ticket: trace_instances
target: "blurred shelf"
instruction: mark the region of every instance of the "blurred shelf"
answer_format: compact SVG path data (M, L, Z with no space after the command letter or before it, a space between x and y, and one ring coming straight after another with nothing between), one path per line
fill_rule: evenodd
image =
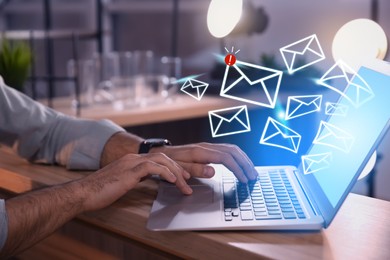
M11 1L4 9L4 14L30 14L28 15L39 13L43 13L42 2L40 1ZM81 13L85 13L86 8L90 8L90 3L87 1L53 1L52 8L52 12L57 12L70 14Z
M111 2L106 4L106 10L112 14L131 13L131 12L138 13L142 12L147 13L157 12L158 13L165 12L172 13L172 1L160 1L162 0L154 1L119 1ZM191 0L180 0L180 12L202 12L207 11L208 6L210 1L203 0L199 0L195 1Z
M200 102L186 95L177 94L173 99L168 102L161 100L157 100L145 106L138 106L134 105L129 107L123 104L124 100L118 100L117 102L104 104L97 104L81 108L81 118L101 120L99 119L108 119L119 125L124 127L145 125L149 124L191 119L196 118L207 117L209 111L228 107L239 104L239 102L231 99L227 99L219 97L208 96L204 96ZM59 97L53 99L53 108L58 111L67 115L74 116L76 112L72 105L72 97ZM45 99L39 100L42 104L47 105L48 101Z
M79 39L92 39L97 37L97 32L88 30L68 30L51 30L47 31L43 30L31 30L33 31L25 30L15 30L7 31L0 33L0 38L3 37L9 39L16 40L31 39L29 38L38 39L44 39L48 38L53 39L70 39L73 35L79 37ZM102 34L107 34L110 32L106 31Z

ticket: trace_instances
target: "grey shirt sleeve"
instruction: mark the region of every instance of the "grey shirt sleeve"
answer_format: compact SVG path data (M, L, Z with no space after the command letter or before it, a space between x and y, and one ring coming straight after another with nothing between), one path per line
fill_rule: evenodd
M0 252L4 246L5 243L8 235L8 222L7 213L5 207L5 201L1 199L0 200Z
M106 120L102 120L98 121L73 118L57 112L38 103L21 93L6 86L0 76L0 143L13 147L16 152L21 156L31 161L36 162L52 164L59 164L65 166L69 169L86 169L93 170L99 168L101 154L105 144L113 134L124 130L110 121Z

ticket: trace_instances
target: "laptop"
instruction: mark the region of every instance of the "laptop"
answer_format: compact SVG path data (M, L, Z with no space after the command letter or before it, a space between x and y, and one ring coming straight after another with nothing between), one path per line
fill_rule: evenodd
M257 180L246 184L240 183L228 169L221 165L213 165L217 174L211 179L191 179L189 183L194 191L191 196L182 195L174 185L161 181L159 185L157 197L153 204L147 225L149 230L318 230L328 227L356 182L389 126L390 112L388 105L390 98L390 63L376 60L366 64L359 69L358 75L349 80L350 84L341 95L336 105L349 107L347 117L335 113L322 122L324 130L318 130L317 139L311 146L298 167L288 166L256 167L259 175ZM351 105L351 100L355 101L359 98L366 100L358 107ZM324 145L329 134L336 134L327 141L341 141ZM362 77L371 89L358 88L363 85ZM340 149L343 145L350 149Z

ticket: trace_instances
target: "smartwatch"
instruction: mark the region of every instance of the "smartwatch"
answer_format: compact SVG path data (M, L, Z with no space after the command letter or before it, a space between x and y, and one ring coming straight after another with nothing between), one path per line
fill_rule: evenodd
M156 147L166 146L170 146L172 145L170 141L166 139L160 138L150 138L152 139L147 139L145 140L140 144L138 153L140 154L147 153L149 152L151 148Z

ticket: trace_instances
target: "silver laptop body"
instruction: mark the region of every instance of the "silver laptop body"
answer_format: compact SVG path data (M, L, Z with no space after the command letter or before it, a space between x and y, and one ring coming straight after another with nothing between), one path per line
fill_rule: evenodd
M251 184L245 187L237 181L232 173L222 165L213 165L217 174L211 179L191 179L189 183L194 191L191 196L182 195L175 186L164 181L160 183L157 197L153 204L147 226L151 230L307 230L317 230L328 227L383 137L389 126L390 111L387 109L390 98L390 63L375 60L361 67L358 73L365 81L374 95L373 100L368 101L360 107L350 109L350 114L345 118L330 116L326 122L352 132L355 138L351 151L347 152L338 150L331 147L318 144L313 144L306 155L316 155L331 151L333 156L331 166L310 174L302 174L306 171L302 163L298 168L290 166L256 167L259 174L258 184ZM364 86L359 77L354 77L337 104L349 104L345 97L353 92L355 87ZM241 193L242 198L232 199L233 193Z

